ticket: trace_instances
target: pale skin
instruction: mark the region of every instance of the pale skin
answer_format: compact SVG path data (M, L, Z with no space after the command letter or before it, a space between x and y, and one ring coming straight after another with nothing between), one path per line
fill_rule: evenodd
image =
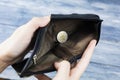
M34 33L39 27L43 27L48 24L50 20L50 16L45 16L47 17L40 17L42 18L36 17L32 19L27 23L21 26L15 30L15 31L10 37L0 44L0 72L1 72L10 65L11 65L20 60L21 58L22 60L22 55L24 56L25 54L21 54L28 46ZM70 68L70 63L68 61L64 60L60 62L56 62L54 65L57 71L57 73L55 77L54 76L53 80L79 80L82 75L86 69L89 63L94 50L96 44L96 40L92 40L89 44L82 57L77 63L75 67L71 69ZM43 74L38 74L40 75L36 75L34 76L41 80L49 80L51 79ZM21 45L18 45L19 44Z

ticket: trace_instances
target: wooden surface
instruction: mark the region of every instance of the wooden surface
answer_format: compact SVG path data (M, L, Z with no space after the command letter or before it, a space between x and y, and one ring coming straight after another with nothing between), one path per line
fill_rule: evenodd
M113 0L109 1L109 4L104 0L99 1L91 0L67 0L62 1L62 0L18 0L0 0L0 42L4 41L6 38L10 36L15 29L21 25L22 25L28 21L33 17L37 16L41 17L40 16L48 15L52 13L61 13L65 14L78 13L94 13L100 15L101 19L103 19L104 20L102 26L101 34L101 38L99 43L96 48L93 56L89 66L88 67L86 71L83 75L81 79L82 80L120 80L120 5L119 7L120 4ZM4 72L0 74L0 77L4 77L8 78L13 79L23 80L23 79L18 77L14 70L10 67L8 67ZM24 80L35 80L35 78L33 77L28 77L30 78L25 78ZM55 72L47 74L50 75L52 77L56 74L54 73Z

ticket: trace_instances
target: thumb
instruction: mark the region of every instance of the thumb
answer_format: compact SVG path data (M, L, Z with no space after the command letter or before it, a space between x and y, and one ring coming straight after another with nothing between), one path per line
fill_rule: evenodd
M64 61L58 63L57 61L55 64L55 68L57 69L57 73L55 77L54 76L53 80L68 80L70 71L70 63L69 62L64 60Z

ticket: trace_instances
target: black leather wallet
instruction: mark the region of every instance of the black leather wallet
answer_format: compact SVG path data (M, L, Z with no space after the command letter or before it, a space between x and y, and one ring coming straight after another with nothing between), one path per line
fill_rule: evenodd
M25 50L24 54L31 52L31 53L30 57L28 57L19 62L12 65L13 67L18 73L21 77L28 76L35 74L45 73L48 72L55 71L54 64L54 62L64 60L68 60L71 64L71 68L73 64L74 66L77 59L80 59L83 53L87 47L89 43L92 39L96 39L98 43L100 36L100 32L101 24L102 20L100 19L98 15L92 14L71 14L67 15L59 14L52 14L51 17L51 21L46 25L48 26L39 29L35 32L30 44L29 45L27 49Z

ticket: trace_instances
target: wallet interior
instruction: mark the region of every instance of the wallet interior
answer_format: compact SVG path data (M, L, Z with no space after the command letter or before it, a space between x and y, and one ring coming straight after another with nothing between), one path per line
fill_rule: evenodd
M87 47L89 43L92 39L96 39L98 42L100 35L100 29L101 21L98 16L96 18L90 19L92 18L87 19L76 17L77 16L70 18L72 17L61 17L51 16L51 20L46 27L38 29L34 35L31 41L31 44L33 44L31 50L33 50L33 51L32 55L28 58L20 62L13 65L13 66L18 73L20 73L21 76L26 76L34 74L43 73L53 71L55 70L54 65L54 64L56 61L67 60L71 63L71 65L75 63L78 60L76 59L80 59L83 53ZM60 31L64 31L67 33L68 37L67 41L63 43L61 43L57 40L57 36ZM28 49L27 51L29 51Z

